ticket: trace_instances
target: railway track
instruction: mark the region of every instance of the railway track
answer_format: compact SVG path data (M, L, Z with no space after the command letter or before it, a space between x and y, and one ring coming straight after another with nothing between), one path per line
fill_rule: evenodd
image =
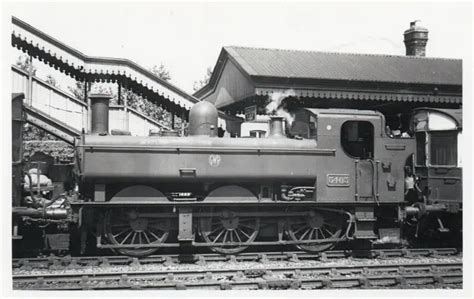
M460 250L455 248L417 248L413 249L381 249L360 251L350 250L336 250L317 253L309 253L301 251L287 252L243 253L236 255L208 254L184 254L154 255L139 259L126 256L91 256L73 257L69 256L61 257L54 256L35 258L21 258L13 259L12 264L13 269L21 269L28 270L36 268L43 269L72 269L84 266L99 266L106 267L110 265L142 265L159 263L167 265L171 264L190 263L202 264L210 262L220 262L259 261L263 262L268 261L279 261L316 260L325 261L351 257L352 258L388 258L401 257L405 258L428 257L439 257L456 256L460 254Z
M462 263L456 262L448 263L413 263L403 264L395 263L379 265L309 266L287 267L267 267L260 269L251 269L240 267L233 267L229 269L188 270L172 269L164 269L152 271L130 271L125 274L118 272L61 273L36 275L13 275L14 289L61 290L69 290L92 289L100 290L123 289L172 289L176 290L185 289L296 289L343 288L418 287L422 286L443 287L450 286L459 288L462 283Z
M300 252L284 254L280 253L255 254L249 253L237 256L201 255L185 262L178 256L155 256L140 260L123 257L100 257L101 263L94 262L94 257L80 257L77 262L67 257L62 259L61 263L50 263L51 259L21 260L14 261L13 289L60 290L94 289L99 290L124 289L308 289L333 288L447 288L458 288L462 286L462 258L455 249L426 249L369 251L366 256L379 257L375 259L359 258L361 252L331 251L322 256ZM35 267L41 264L45 265L46 260L49 268ZM67 259L69 264L64 264Z

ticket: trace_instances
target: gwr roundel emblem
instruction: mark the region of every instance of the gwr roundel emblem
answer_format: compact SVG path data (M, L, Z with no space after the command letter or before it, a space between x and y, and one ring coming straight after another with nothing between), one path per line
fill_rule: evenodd
M220 164L221 160L221 156L217 154L210 154L209 157L208 161L210 166L214 167L218 167Z

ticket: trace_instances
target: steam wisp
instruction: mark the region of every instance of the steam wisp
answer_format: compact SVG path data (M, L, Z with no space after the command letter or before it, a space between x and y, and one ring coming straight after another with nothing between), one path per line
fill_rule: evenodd
M293 89L289 89L282 92L273 92L270 98L271 102L265 107L267 114L272 115L283 116L286 121L286 123L289 127L293 123L294 117L292 114L285 109L283 104L283 100L289 97L295 97L296 95L295 91Z

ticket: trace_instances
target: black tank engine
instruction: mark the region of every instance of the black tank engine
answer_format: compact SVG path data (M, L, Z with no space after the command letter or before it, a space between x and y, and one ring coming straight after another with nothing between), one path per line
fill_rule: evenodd
M76 162L70 176L64 176L63 192L51 198L44 198L40 175L45 175L40 168L27 175L29 183L20 200L13 201L14 236L21 236L25 221L55 227L44 235L64 235L77 253L83 253L90 247L112 250L120 254L136 256L148 255L164 247L205 247L224 254L238 253L251 246L292 245L306 251L324 251L342 242L353 241L373 245L379 244L400 246L405 240L430 235L461 231L462 179L456 148L452 148L462 129L460 111L421 109L414 111L410 135L396 137L387 132L383 115L379 112L342 109L298 109L292 112L295 118L290 124L278 116L271 117L269 124L270 131L267 138L219 138L217 132L218 111L209 102L199 102L190 111L187 137L164 134L145 137L108 134L108 97L94 96L92 100L92 130L76 141Z

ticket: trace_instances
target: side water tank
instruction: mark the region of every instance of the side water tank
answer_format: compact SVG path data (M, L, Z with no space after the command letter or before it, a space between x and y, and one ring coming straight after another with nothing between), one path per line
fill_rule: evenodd
M217 137L218 112L214 105L206 101L202 101L195 104L190 111L189 116L189 135L203 135L213 137Z

